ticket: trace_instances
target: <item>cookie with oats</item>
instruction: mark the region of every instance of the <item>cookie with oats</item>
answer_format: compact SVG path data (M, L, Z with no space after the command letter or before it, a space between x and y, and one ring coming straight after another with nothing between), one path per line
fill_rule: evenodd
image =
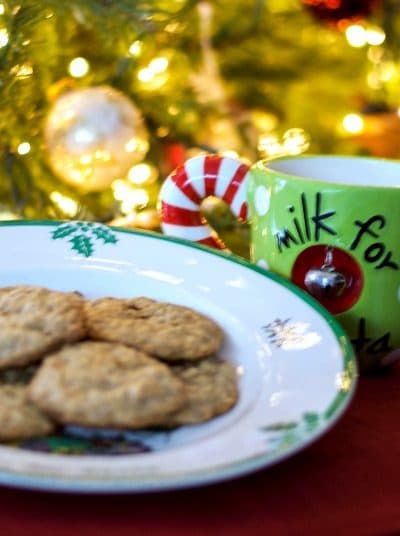
M0 368L23 365L40 359L49 351L65 343L73 342L83 338L86 333L85 321L82 296L74 292L63 292L40 287L25 285L0 288Z
M47 435L55 430L55 426L53 422L29 401L26 399L26 386L18 385L5 384L0 386L0 440L4 441L42 436Z
M10 367L21 366L31 363L40 359L49 351L55 348L55 341L49 336L40 331L27 328L11 322L7 319L0 317L0 370L6 369Z
M162 425L170 427L187 424L194 424L207 421L218 415L225 413L235 405L239 397L237 374L234 366L228 362L215 357L211 357L200 361L170 366L174 374L182 381L185 390L186 402L182 408L163 421Z
M98 340L116 341L141 350L164 360L173 361L185 359L194 360L203 358L217 351L223 342L223 331L212 319L188 307L157 301L153 299L142 297L127 299L107 297L85 302L85 310L88 333L91 338Z
M60 423L94 427L127 428L138 428L147 427L159 422L184 404L184 390L182 382L169 370L168 366L139 351L121 344L91 341L85 341L66 346L46 358L29 385L28 394L33 403Z

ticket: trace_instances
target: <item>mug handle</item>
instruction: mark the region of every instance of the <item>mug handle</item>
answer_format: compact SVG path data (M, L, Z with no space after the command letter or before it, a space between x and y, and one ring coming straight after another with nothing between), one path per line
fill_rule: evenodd
M209 196L214 196L226 202L235 216L241 221L246 221L247 215L246 188L250 167L238 159L214 154L203 154L189 159L183 164L176 168L165 180L160 190L159 197L161 216L161 228L164 234L193 241L197 243L223 250L227 250L226 246L215 231L209 225L201 213L201 202Z

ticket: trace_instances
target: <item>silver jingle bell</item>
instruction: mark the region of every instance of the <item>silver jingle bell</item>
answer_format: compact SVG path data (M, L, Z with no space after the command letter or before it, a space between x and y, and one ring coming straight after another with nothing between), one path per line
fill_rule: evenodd
M311 295L318 299L330 299L338 297L342 294L347 285L346 277L340 272L336 271L335 267L331 265L325 265L319 268L315 268L311 269L306 273L304 282L307 289Z

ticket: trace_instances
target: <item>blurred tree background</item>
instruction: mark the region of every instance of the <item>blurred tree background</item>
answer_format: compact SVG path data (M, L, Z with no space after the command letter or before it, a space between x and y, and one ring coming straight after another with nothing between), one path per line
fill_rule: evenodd
M400 0L217 0L213 2L189 0L69 0L0 0L0 218L51 218L95 220L130 227L158 229L156 202L161 181L185 158L204 151L234 154L247 161L300 152L373 155L396 158L400 155ZM216 226L234 225L225 212L212 199L204 210Z

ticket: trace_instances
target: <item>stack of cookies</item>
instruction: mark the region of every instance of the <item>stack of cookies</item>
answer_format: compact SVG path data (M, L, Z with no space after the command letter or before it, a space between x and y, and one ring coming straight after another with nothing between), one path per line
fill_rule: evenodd
M97 428L136 429L155 427L171 427L204 422L231 409L239 397L235 367L215 356L223 342L223 331L213 320L187 307L166 303L143 297L128 299L107 297L95 300L87 300L79 293L58 291L40 287L21 285L0 289L0 440L4 441L46 435L65 425L75 425Z

